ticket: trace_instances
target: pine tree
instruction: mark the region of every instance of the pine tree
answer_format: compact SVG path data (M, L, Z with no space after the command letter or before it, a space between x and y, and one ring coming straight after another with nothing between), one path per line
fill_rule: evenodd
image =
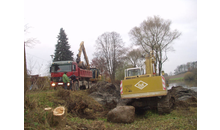
M70 49L70 45L68 43L68 39L66 34L64 30L63 29L62 27L60 30L60 32L57 38L58 38L58 39L57 43L55 47L56 47L53 61L62 61L73 60L73 52L68 49Z

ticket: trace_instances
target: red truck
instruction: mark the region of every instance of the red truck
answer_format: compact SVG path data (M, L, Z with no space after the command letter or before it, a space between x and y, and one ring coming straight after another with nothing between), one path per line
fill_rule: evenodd
M53 62L50 68L51 78L51 83L50 81L51 87L53 87L62 86L63 88L63 84L62 77L65 71L66 73L67 71L67 76L69 77L73 75L75 75L78 80L79 78L79 81L86 81L84 80L89 81L91 77L92 79L92 71L84 69L79 68L77 63L72 61L55 61L57 62ZM69 86L70 84L68 83L67 85Z

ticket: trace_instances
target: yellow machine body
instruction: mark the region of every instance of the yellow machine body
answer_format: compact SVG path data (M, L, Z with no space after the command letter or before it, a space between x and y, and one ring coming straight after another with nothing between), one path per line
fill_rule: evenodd
M151 54L146 56L146 62L145 60L146 70L145 68L146 73L144 75L144 72L142 68L130 68L125 70L125 76L124 80L121 81L120 87L121 97L122 99L133 98L156 97L154 96L163 96L167 95L167 91L164 77L162 76L156 76L156 72L154 67L154 63L155 59L152 53Z
M122 99L131 98L140 98L147 97L162 96L167 95L167 90L165 86L165 81L163 77L161 76L148 77L144 76L140 76L132 79L122 80L121 85L121 97Z
M93 74L92 78L90 78L90 81L94 83L99 82L97 81L101 81L101 76L99 70L100 69L94 68L90 68L90 70L91 70Z

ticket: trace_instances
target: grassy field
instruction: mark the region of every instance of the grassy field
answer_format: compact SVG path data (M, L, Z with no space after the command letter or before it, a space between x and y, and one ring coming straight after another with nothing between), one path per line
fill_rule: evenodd
M183 77L179 77L181 78L174 78L168 80L172 81L183 81Z
M186 73L183 73L181 74L169 76L167 77L170 79L183 78L185 74Z
M165 77L168 81L169 79L169 83L179 82L184 80L184 77L185 73L182 74L170 76Z
M107 122L107 113L109 109L103 107L100 111L97 111L95 115L96 115L94 119L89 119L81 118L73 113L67 113L66 120L66 127L62 128L66 130L68 129L79 130L83 129L94 130L94 129L98 130L102 129L109 130L132 130L136 129L145 130L159 130L182 129L193 130L197 129L197 107L188 107L186 108L182 107L178 107L169 114L164 115L160 115L153 111L146 111L146 113L142 115L136 115L134 123L129 124L115 123ZM58 90L47 90L45 91L40 91L28 92L25 99L24 112L24 129L28 129L32 130L37 129L44 129L53 130L57 128L54 126L50 126L47 120L47 114L43 108L50 107L54 108L58 106L67 106L68 102L64 97L56 96L61 92ZM102 107L99 104L87 96L87 90L82 90L75 92L71 92L72 98L79 98L73 101L80 99L84 102L88 103L91 102L91 108Z

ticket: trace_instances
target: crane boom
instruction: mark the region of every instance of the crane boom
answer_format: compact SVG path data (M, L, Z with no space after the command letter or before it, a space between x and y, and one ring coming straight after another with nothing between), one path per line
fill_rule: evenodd
M90 69L89 61L86 53L86 51L84 46L84 41L83 41L80 43L80 47L78 51L79 51L77 55L77 59L76 59L76 62L82 66L83 66L83 61L81 61L81 53L83 52L84 55L84 58L86 62L86 67L89 70ZM81 64L82 64L82 65Z

